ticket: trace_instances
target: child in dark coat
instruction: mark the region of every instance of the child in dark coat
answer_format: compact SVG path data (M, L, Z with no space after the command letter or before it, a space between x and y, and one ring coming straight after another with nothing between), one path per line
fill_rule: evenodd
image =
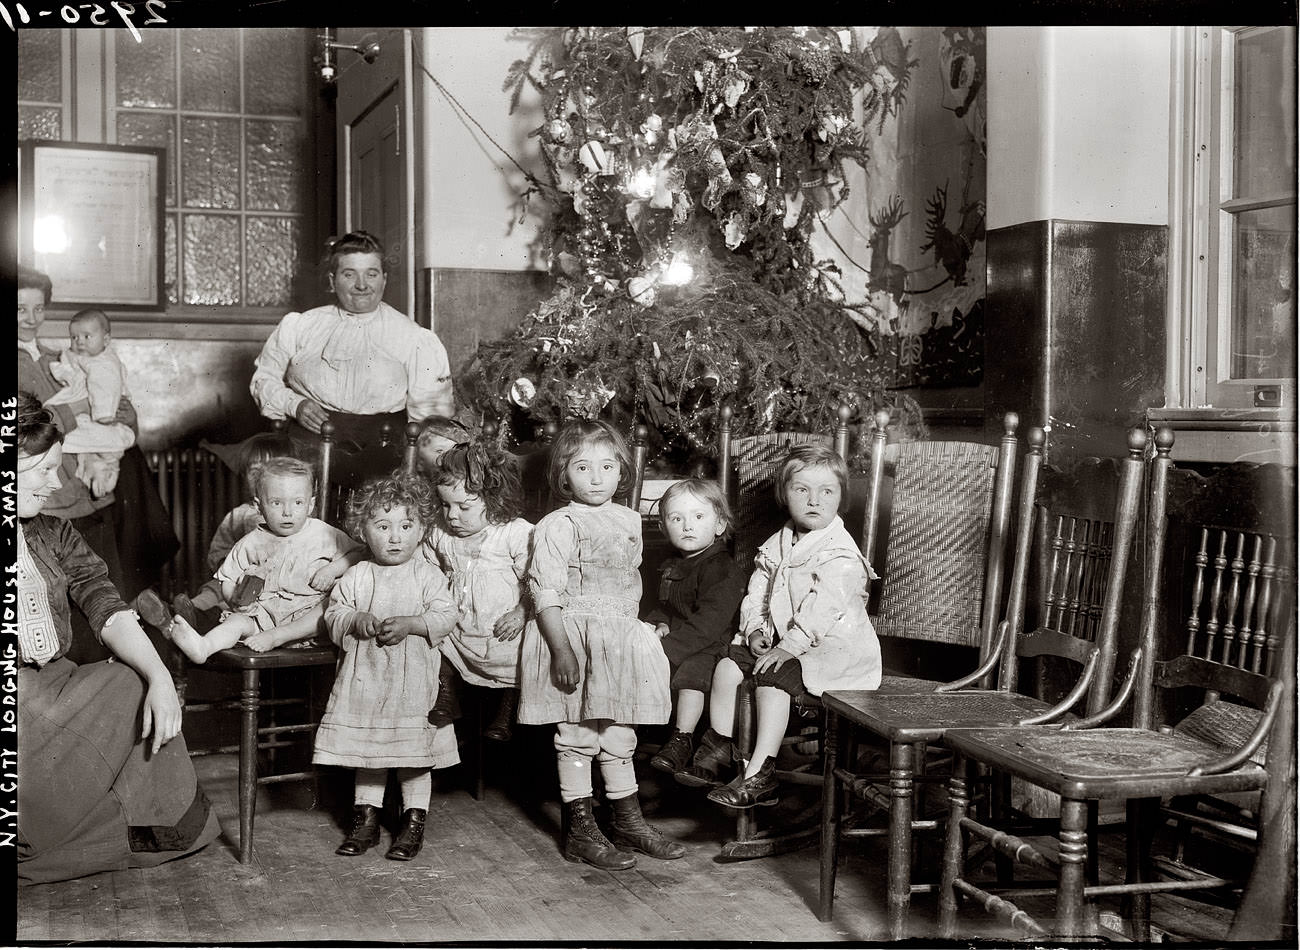
M661 523L670 541L681 554L666 560L662 567L657 607L645 619L656 626L671 669L671 686L675 699L675 731L650 762L657 769L676 775L690 764L694 749L694 732L703 715L714 667L727 653L728 645L737 627L737 610L746 590L746 575L726 549L732 518L726 499L716 482L693 478L674 483L659 502Z

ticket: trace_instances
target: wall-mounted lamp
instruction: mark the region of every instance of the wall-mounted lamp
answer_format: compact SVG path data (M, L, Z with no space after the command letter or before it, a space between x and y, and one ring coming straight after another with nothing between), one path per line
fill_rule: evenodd
M377 34L369 33L362 36L357 44L352 45L335 42L335 31L326 27L318 36L320 43L320 52L316 59L322 81L330 84L338 77L333 50L348 50L360 55L367 64L372 64L379 58L380 48Z

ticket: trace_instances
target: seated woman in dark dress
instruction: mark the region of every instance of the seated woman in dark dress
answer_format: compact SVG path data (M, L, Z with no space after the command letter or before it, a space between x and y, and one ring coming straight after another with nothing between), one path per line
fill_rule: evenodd
M18 878L20 885L63 880L103 871L154 865L195 851L219 835L219 825L197 781L181 731L181 709L171 677L133 612L109 580L107 568L68 520L42 513L62 485L62 433L34 395L19 391L16 414L18 458L17 490L18 694ZM70 660L72 603L82 611L112 660L80 665Z

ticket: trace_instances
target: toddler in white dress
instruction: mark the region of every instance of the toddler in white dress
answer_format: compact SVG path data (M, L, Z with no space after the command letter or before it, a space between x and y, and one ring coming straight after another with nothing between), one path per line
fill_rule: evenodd
M330 636L341 652L328 704L316 735L314 763L355 768L356 776L353 823L337 854L356 857L377 843L388 768L395 768L402 788L402 823L386 856L393 860L410 861L421 848L432 786L430 769L448 767L459 762L454 730L436 728L427 717L437 693L440 656L437 646L456 622L456 608L441 570L417 553L433 514L432 492L424 478L396 475L368 482L349 499L347 526L367 543L372 557L350 568L334 588L324 615Z

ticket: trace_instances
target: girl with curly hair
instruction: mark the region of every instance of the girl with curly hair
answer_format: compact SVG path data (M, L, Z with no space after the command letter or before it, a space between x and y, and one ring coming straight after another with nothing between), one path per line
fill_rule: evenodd
M403 807L401 825L385 857L393 860L410 861L421 849L431 792L431 770L459 763L454 731L433 727L427 716L437 692L439 661L438 645L456 623L456 608L441 570L416 554L433 518L432 490L421 477L393 475L367 483L348 500L347 530L370 547L371 558L355 565L335 585L324 615L330 637L341 650L336 676L315 740L314 763L356 768L356 780L352 827L336 854L356 857L379 842L379 820L389 768L397 769Z
M469 684L502 690L496 715L482 734L497 741L509 741L516 708L521 635L525 624L525 579L532 525L520 516L522 505L516 458L487 443L473 442L455 447L443 456L435 478L444 524L431 529L425 544L426 556L437 563L448 576L459 614L456 626L440 646L444 658L437 700L429 717L438 726L450 724L454 717L457 676Z

